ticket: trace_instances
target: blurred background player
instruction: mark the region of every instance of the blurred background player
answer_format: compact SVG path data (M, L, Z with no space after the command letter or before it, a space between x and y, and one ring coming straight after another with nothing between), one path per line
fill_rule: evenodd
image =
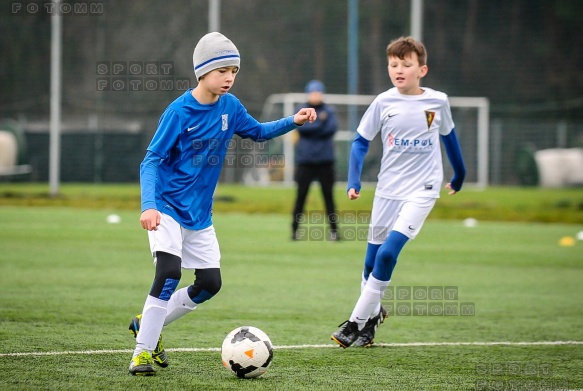
M333 192L335 177L335 162L333 138L338 128L338 119L334 108L324 102L325 85L317 79L307 82L305 89L307 100L305 107L315 108L317 115L317 120L298 128L299 138L296 144L295 153L295 171L294 176L297 186L297 192L293 211L292 234L292 240L300 240L308 238L307 234L298 232L299 224L303 221L307 221L304 217L304 209L311 182L315 180L319 180L326 210L326 222L330 227L329 240L339 240Z
M267 140L283 134L316 118L315 109L301 109L294 115L272 122L260 123L248 114L245 108L235 96L228 93L233 85L240 66L240 55L234 44L220 33L214 32L202 37L195 47L193 55L194 72L198 81L196 88L188 90L169 105L162 115L155 133L140 168L142 212L140 220L142 227L148 231L149 241L155 264L155 277L141 313L133 319L129 328L136 337L136 345L128 371L134 375L154 375L153 363L164 367L168 366L168 359L162 344L161 334L163 327L192 311L200 304L212 298L221 289L220 250L211 217L213 196L230 141L234 135L255 140ZM193 285L177 290L182 268L195 271L195 279Z
M347 189L349 200L358 199L361 186L360 177L364 158L370 142L381 131L383 154L372 209L361 287L361 293L350 316L330 338L344 348L351 346L369 346L373 343L376 330L387 316L387 311L381 306L381 301L388 286L399 254L407 241L416 237L438 198L443 178L442 156L439 143L441 138L455 175L446 186L450 190L448 195L453 195L461 189L465 176L465 167L456 134L447 95L429 88L420 86L420 80L428 73L426 49L423 44L410 37L402 37L388 44L387 51L389 76L394 87L376 97L361 119L351 150Z

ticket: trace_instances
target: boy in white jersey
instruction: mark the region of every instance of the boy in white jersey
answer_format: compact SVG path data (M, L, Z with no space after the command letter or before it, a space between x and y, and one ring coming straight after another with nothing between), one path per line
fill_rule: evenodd
M450 190L448 194L453 195L461 189L465 175L465 167L456 135L447 95L420 85L420 81L427 73L425 46L411 37L402 37L388 44L387 51L389 76L394 87L376 97L365 113L357 129L357 134L352 146L349 167L347 194L350 200L358 199L361 187L360 178L363 162L369 143L380 131L383 148L383 155L372 209L360 296L350 316L330 338L344 348L351 346L367 347L373 344L376 330L387 316L387 311L382 307L381 302L392 275L399 254L406 242L415 238L438 198L443 178L442 160L439 143L441 138L455 175L446 186Z
M142 202L141 226L148 231L150 246L156 264L155 277L141 313L131 321L129 328L136 338L136 346L128 370L133 375L155 375L154 362L162 367L168 366L168 359L162 344L161 333L163 327L194 310L197 306L212 298L221 289L220 252L211 217L213 196L230 141L234 135L258 141L274 138L308 122L313 122L317 116L314 108L302 108L294 115L272 122L260 123L248 114L241 102L229 92L233 85L240 66L239 52L233 43L220 33L214 32L202 37L194 49L193 58L194 71L198 81L197 87L188 90L169 105L160 118L158 127L140 167L140 179ZM195 270L195 279L192 285L176 290L181 277L181 269Z

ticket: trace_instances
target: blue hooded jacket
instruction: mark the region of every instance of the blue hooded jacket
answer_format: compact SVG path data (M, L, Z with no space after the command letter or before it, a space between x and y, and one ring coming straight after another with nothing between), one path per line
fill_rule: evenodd
M324 103L316 106L306 103L303 107L312 107L316 110L317 116L317 120L312 123L307 122L301 127L297 128L299 135L299 139L296 145L295 156L295 160L296 164L314 164L331 163L335 161L333 137L338 128L338 119L334 108Z

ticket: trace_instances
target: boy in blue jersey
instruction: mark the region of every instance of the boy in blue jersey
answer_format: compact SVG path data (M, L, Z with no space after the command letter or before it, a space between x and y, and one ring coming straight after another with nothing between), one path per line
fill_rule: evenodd
M194 72L198 81L197 87L187 91L168 106L160 118L157 130L148 148L140 169L142 208L140 223L148 232L150 246L155 265L155 277L141 313L132 320L129 328L136 338L136 345L128 371L134 375L155 375L154 362L162 367L168 366L168 359L162 344L161 334L163 327L192 311L199 305L213 297L221 289L220 252L211 217L213 196L230 141L234 135L260 142L279 136L307 122L313 122L317 116L313 108L302 108L294 115L272 122L260 123L249 115L239 100L229 93L240 67L239 51L230 40L216 31L202 37L195 47L193 55ZM177 290L183 269L194 270L195 278L193 285Z
M365 154L368 150L369 143L380 131L383 148L383 154L372 208L367 247L361 283L361 294L350 316L330 338L344 348L351 346L367 347L373 344L376 330L387 316L387 311L381 306L381 301L388 286L399 254L407 241L415 238L438 198L443 178L442 158L439 142L443 142L449 160L454 170L454 176L446 185L451 196L461 189L465 176L465 167L456 134L447 95L429 88L420 86L420 79L427 74L427 57L424 45L410 37L401 37L387 46L388 72L394 87L377 96L366 111L357 129L357 134L351 148L347 192L350 200L358 199L361 187L360 178Z

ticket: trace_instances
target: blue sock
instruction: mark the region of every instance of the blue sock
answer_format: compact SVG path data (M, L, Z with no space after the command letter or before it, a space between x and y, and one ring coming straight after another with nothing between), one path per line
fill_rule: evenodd
M376 253L376 256L372 273L373 276L380 281L390 281L391 279L392 273L396 265L398 256L400 252L408 240L408 237L401 233L396 231L391 231L385 242L380 247Z
M375 259L378 251L381 245L376 244L368 243L367 249L364 262L364 267L363 276L365 280L367 280L374 267L375 263Z

